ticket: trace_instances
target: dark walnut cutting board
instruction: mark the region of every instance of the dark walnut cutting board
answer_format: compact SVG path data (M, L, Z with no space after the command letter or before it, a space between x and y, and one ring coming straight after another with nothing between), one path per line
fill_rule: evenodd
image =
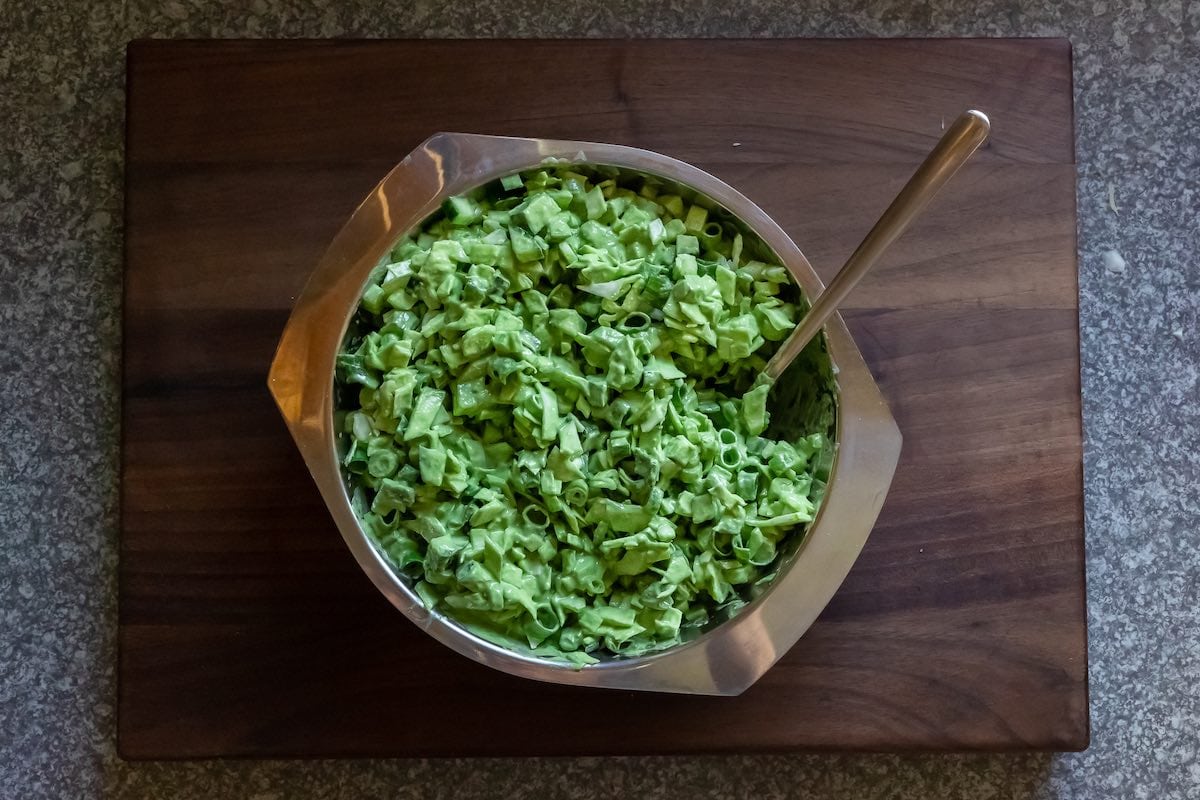
M496 755L784 751L813 748L912 750L1078 749L1088 741L1071 62L1065 41L848 41L137 42L129 46L122 504L119 599L119 747L125 757ZM326 245L361 198L412 146L439 130L605 141L653 149L694 163L733 184L775 216L827 281L954 116L969 106L991 114L994 137L851 298L844 315L906 436L902 459L879 523L843 587L808 634L755 686L738 698L696 698L556 687L502 675L458 656L418 631L371 587L340 540L266 390L266 371L289 308Z

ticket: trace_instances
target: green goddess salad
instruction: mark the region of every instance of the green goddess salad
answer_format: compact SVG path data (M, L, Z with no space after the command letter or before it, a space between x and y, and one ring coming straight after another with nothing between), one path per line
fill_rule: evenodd
M650 180L577 167L549 167L503 178L466 196L452 197L421 229L398 243L371 275L337 361L337 412L345 474L356 514L368 536L397 572L408 577L423 603L490 641L520 651L585 665L605 656L645 654L674 646L745 605L773 575L784 549L814 518L832 458L832 399L828 394L787 438L768 436L767 384L757 379L766 357L796 324L802 303L785 267L749 256L736 229ZM818 341L796 367L827 376L827 359Z

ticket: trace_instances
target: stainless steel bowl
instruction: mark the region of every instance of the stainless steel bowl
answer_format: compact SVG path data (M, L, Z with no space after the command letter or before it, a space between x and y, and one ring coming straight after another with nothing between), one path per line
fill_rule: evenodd
M372 582L401 612L436 639L465 656L502 671L542 681L610 688L718 695L738 695L764 674L807 630L844 579L870 533L890 485L902 443L899 430L840 316L827 323L825 334L837 386L836 453L824 501L806 536L783 560L767 590L739 612L690 641L661 652L638 657L616 657L582 668L513 652L479 638L442 613L425 609L406 578L396 573L363 531L352 509L340 466L333 408L335 359L370 272L399 238L422 223L447 197L465 192L502 176L557 161L652 175L723 212L758 246L786 266L806 297L816 297L824 286L798 247L758 206L717 178L683 162L645 150L607 144L438 133L407 155L363 201L330 245L299 298L285 328L269 374L269 388L347 545ZM772 394L787 396L786 377Z

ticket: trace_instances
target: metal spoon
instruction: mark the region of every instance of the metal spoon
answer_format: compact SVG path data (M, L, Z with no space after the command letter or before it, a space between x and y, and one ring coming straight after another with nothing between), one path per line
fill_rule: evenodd
M819 331L849 293L876 263L884 252L915 220L931 200L986 139L991 128L986 114L976 110L968 110L956 119L824 291L818 296L805 316L767 363L763 373L772 381L777 380L796 357Z

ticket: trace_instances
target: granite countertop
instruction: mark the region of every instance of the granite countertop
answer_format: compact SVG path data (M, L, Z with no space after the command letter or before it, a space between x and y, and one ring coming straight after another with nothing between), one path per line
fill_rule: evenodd
M1200 308L1200 135L1200 3L1187 0L1036 3L955 0L664 2L411 2L377 10L362 1L306 3L266 0L210 7L199 0L48 1L7 6L0 36L0 450L0 733L0 795L7 798L418 797L750 797L927 798L1194 798L1200 795L1200 362L1196 332ZM1093 744L1086 753L1068 755L926 756L844 755L463 761L123 763L114 747L117 509L124 49L136 37L540 36L1067 36L1074 45L1079 173L1078 202Z

